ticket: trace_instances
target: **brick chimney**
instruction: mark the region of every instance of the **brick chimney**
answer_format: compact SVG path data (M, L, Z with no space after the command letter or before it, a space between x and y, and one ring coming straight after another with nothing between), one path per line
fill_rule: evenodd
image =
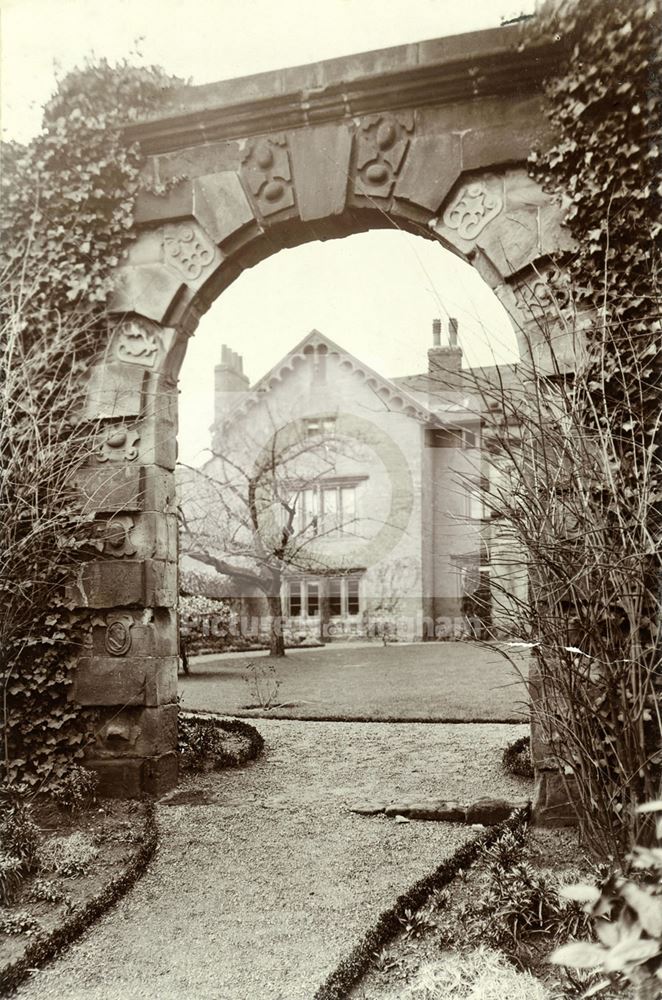
M221 362L215 366L215 413L214 426L218 425L238 398L237 393L248 391L250 384L249 379L243 372L243 360L241 356L232 350L226 345L222 345Z
M458 321L453 318L449 319L448 344L441 345L441 319L435 318L432 325L433 345L428 351L428 374L441 376L460 372L462 363L462 350L458 343Z

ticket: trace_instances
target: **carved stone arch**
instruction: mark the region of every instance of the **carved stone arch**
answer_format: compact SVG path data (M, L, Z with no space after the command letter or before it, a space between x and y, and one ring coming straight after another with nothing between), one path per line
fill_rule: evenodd
M574 340L575 329L565 322L569 293L563 270L563 261L574 249L573 240L563 226L560 208L528 174L526 163L489 170L464 172L458 179L441 206L433 228L446 245L454 247L473 265L492 288L510 316L517 338L520 358L533 360L539 366L551 365L550 346L556 359L571 367L576 347Z
M75 604L97 610L93 642L77 669L71 697L99 709L104 722L89 761L102 775L102 791L124 795L162 791L176 781L177 591L177 523L174 478L177 413L176 383L189 336L213 301L246 269L283 248L393 226L436 240L478 268L523 331L528 280L571 247L557 208L526 176L525 159L546 128L541 102L541 81L556 57L552 50L517 51L517 30L504 28L341 59L178 92L164 114L126 127L128 141L139 141L147 157L145 179L167 189L165 195L141 194L137 207L135 240L115 274L111 332L87 385L86 415L101 420L100 441L79 480L93 523L90 542L93 558L82 566L70 595Z

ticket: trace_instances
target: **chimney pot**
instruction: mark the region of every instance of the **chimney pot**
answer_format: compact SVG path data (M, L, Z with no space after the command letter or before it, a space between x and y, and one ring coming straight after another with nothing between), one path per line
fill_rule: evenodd
M432 324L433 342L433 346L440 346L441 342L441 320L438 318L434 318Z
M455 318L449 318L449 345L452 347L458 347L458 320Z

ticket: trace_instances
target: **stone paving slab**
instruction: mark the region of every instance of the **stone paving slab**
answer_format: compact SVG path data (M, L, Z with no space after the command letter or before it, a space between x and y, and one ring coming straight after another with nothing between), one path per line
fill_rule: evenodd
M449 823L397 823L383 815L358 815L348 810L357 799L390 801L393 795L418 801L430 797L467 800L486 792L516 799L528 795L529 783L502 773L499 763L503 745L525 732L525 726L486 725L318 723L260 720L257 724L267 743L265 756L242 770L222 772L189 780L157 807L161 839L157 855L144 877L127 896L58 961L35 974L15 995L25 1000L311 1000L317 988L398 895L437 866L476 833L467 826ZM187 802L176 804L183 792Z

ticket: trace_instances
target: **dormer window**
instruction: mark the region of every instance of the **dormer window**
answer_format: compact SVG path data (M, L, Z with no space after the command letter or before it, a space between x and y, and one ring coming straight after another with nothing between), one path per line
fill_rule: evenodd
M305 422L306 433L307 437L314 437L320 435L329 435L335 433L335 429L336 421L335 417L326 417L322 418L307 419Z

